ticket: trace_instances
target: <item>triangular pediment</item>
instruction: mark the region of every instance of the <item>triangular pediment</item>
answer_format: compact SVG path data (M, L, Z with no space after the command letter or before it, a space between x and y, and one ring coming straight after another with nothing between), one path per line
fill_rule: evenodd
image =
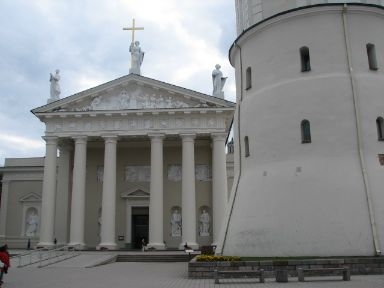
M19 199L19 202L41 202L41 196L37 194L32 192L33 193L30 193L24 196Z
M201 109L208 108L233 108L235 104L229 101L194 91L149 78L134 74L130 74L120 78L62 99L32 110L33 113L71 112L100 111L142 110L167 109L182 109L197 108Z
M136 199L143 199L149 198L150 194L146 187L145 187L138 185L133 185L127 189L122 193L119 195L123 198Z

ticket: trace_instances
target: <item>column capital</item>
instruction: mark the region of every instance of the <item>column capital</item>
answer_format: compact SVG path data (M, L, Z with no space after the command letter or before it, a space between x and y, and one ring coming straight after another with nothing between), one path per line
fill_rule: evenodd
M71 150L72 148L72 141L69 140L71 139L60 139L60 141L58 143L58 148L60 151L65 150Z
M4 179L0 181L3 185L8 185L11 181L12 180Z
M86 142L88 138L86 135L78 135L70 137L77 142Z
M196 138L196 134L194 133L182 133L184 134L179 134L183 141L194 140Z
M163 133L148 133L148 137L152 139L163 139L165 138L165 134Z
M105 143L116 143L118 139L118 136L116 135L102 135L101 137L104 139Z
M58 139L60 139L56 136L42 136L42 138L46 143L47 144L56 144L58 143Z
M224 140L224 142L227 136L227 133L223 132L213 132L215 133L211 133L211 138L214 140Z
M75 147L77 145L86 145L87 143L87 136L74 136L73 139L75 143Z

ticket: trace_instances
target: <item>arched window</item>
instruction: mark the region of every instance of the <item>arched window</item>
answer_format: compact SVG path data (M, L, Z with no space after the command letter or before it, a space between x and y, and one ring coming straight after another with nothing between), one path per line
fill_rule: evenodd
M368 58L369 69L372 70L378 70L378 66L376 56L375 45L373 44L369 43L366 45Z
M246 70L246 82L245 89L247 90L251 88L252 86L252 72L251 67L248 67Z
M378 117L376 120L377 130L378 137L378 141L384 141L384 119L382 117Z
M301 133L302 143L311 143L311 139L310 122L307 120L305 119L301 121Z
M311 71L310 61L309 48L305 46L300 48L301 66L301 71L304 72Z
M249 145L249 141L248 136L245 136L244 138L245 154L244 153L245 157L249 157L250 155Z

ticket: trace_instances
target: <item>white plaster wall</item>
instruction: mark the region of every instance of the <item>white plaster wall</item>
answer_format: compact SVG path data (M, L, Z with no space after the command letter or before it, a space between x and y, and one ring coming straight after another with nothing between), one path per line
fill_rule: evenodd
M377 140L376 118L380 116L384 118L384 99L383 95L384 87L384 39L381 35L384 28L384 13L369 18L364 14L360 14L354 13L349 19L349 24L350 30L354 32L351 41L351 48L354 55L353 62L357 83L357 90L360 96L359 104L362 121L362 134L365 159L367 166L368 177L370 188L372 192L373 204L379 235L381 242L381 250L384 251L384 196L383 192L384 182L384 166L379 166L378 154L384 154L384 142ZM367 42L375 44L377 60L379 68L379 71L372 71L368 69L368 65L366 47Z
M311 5L321 4L336 3L358 3L379 5L384 6L384 0L272 0L236 0L237 29L238 36L242 33L242 31L263 20L267 18L282 12L300 7Z
M304 16L298 11L266 22L245 34L238 42L241 47L241 58L238 49L230 55L239 79L240 68L252 67L252 88L247 91L241 90L241 81L237 81L238 99L242 97L237 113L240 126L241 151L244 151L243 136L249 136L250 157L241 156L241 176L224 244L224 255L280 256L329 255L372 255L374 251L369 215L359 159L352 92L350 83L342 25L341 9L325 12L323 8L314 8L324 12ZM370 42L384 48L381 32L384 24L382 15L353 13L347 16L350 26L353 65L356 73L364 142L364 150L380 235L384 240L383 203L382 189L384 169L378 165L377 153L384 151L383 143L378 143L375 119L383 113L382 94L383 88L381 72L375 73L368 71L366 43ZM299 48L303 46L309 47L312 71L301 73ZM311 124L312 144L301 144L300 121L307 118ZM380 51L376 50L378 62L382 63ZM373 9L380 13L381 9Z

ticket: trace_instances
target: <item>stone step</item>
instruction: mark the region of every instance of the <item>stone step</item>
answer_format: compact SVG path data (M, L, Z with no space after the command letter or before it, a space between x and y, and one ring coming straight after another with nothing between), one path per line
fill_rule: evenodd
M187 254L176 254L166 255L162 254L160 255L148 254L142 253L144 254L126 255L118 255L116 261L117 262L189 262L191 257Z

